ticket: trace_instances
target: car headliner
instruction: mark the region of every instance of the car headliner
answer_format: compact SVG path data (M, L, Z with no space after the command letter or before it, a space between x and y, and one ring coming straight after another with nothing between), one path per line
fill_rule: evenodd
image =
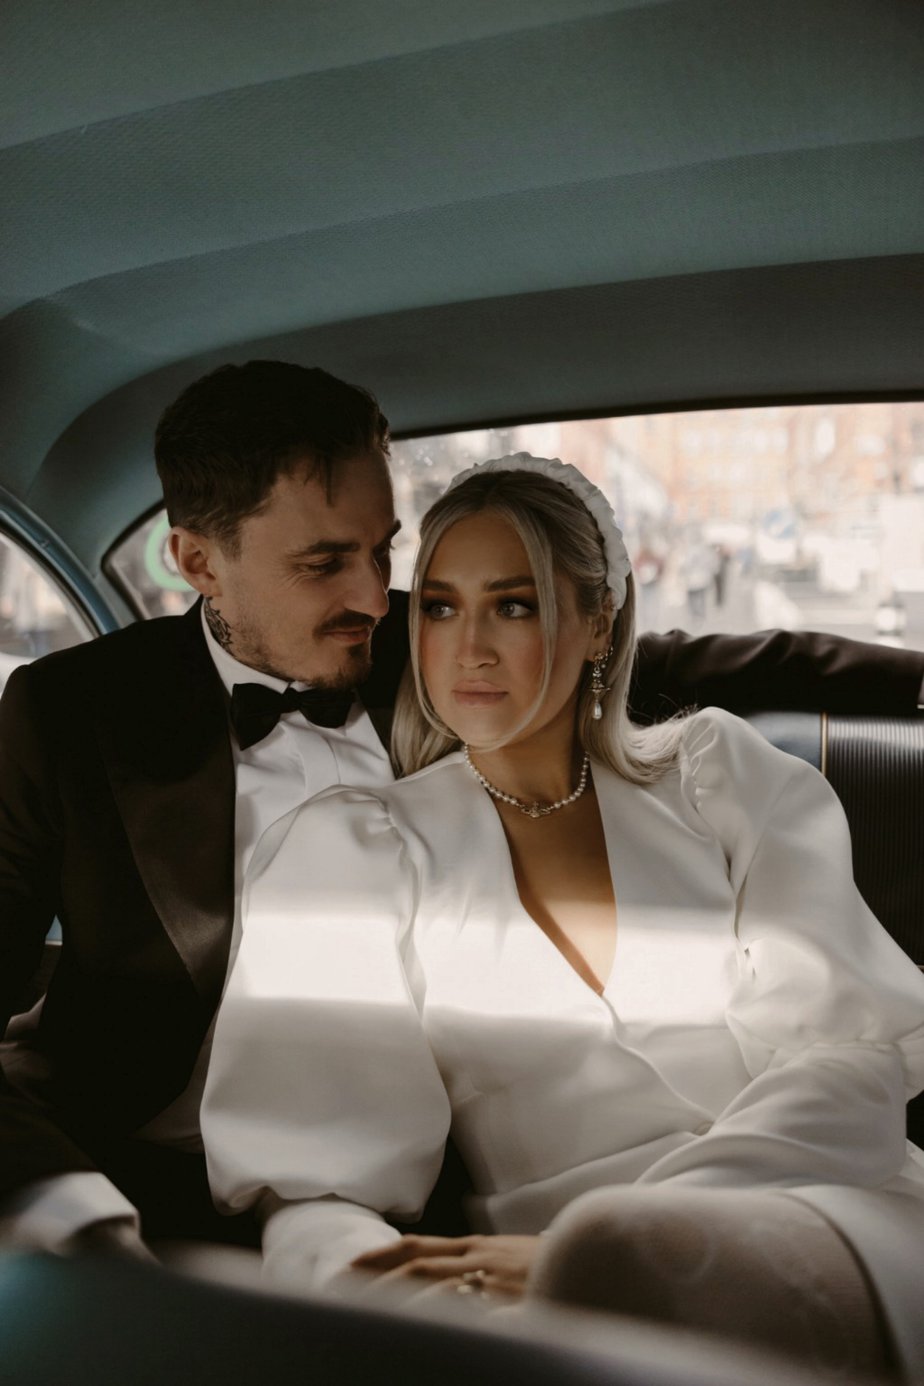
M723 401L921 392L924 341L924 6L917 0L338 0L204 0L131 5L122 0L4 0L1 171L4 194L0 345L0 475L8 507L42 516L92 575L113 539L158 497L150 440L158 411L190 380L216 363L264 355L320 365L376 390L398 433L503 420Z

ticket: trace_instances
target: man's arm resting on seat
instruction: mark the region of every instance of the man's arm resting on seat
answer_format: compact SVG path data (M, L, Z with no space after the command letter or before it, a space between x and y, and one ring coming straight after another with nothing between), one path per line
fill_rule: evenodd
M912 715L924 701L924 653L853 640L822 633L775 630L746 635L707 635L693 638L680 631L642 634L630 698L630 709L641 718L662 718L690 705L718 705L733 711L749 711L763 708L824 710L835 713L860 713L886 715Z

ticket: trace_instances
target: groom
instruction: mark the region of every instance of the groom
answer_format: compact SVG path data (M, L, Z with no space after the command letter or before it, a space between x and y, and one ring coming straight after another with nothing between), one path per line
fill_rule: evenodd
M390 544L397 527L387 466L388 424L372 396L317 369L261 361L221 369L191 385L163 415L155 445L177 567L203 599L186 615L142 623L15 671L0 702L0 1013L16 1014L55 914L61 919L64 946L44 1003L8 1029L0 1094L0 1242L62 1251L99 1247L144 1255L142 1235L255 1241L256 1230L239 1219L218 1219L209 1200L197 1121L214 1014L239 931L236 903L247 862L264 827L312 794L336 782L376 785L392 776L383 742L407 650L405 594L388 593ZM694 701L732 706L817 706L912 711L920 693L924 656L819 637L778 633L753 637L644 637L632 706L651 716Z

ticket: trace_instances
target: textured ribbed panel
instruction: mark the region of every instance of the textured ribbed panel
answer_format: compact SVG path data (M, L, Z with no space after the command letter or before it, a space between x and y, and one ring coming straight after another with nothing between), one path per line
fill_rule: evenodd
M747 719L775 746L820 767L823 720L826 724L825 771L844 807L851 830L855 879L864 897L883 926L918 965L924 965L924 716L903 718L827 716L816 713L782 711L751 714ZM924 1096L922 1092L907 1105L907 1137L924 1148Z
M837 716L828 718L827 776L844 805L852 833L855 880L874 913L913 960L924 966L924 717L886 718Z

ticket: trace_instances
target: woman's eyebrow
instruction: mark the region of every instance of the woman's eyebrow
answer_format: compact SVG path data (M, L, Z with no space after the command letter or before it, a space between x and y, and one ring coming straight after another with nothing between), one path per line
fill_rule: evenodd
M531 575L499 579L484 583L482 590L491 593L528 587L535 588L535 582ZM454 583L427 577L423 579L422 586L436 591L447 592L455 591Z
M535 581L531 575L524 575L501 579L485 583L483 591L492 592L505 591L525 587L535 588Z

